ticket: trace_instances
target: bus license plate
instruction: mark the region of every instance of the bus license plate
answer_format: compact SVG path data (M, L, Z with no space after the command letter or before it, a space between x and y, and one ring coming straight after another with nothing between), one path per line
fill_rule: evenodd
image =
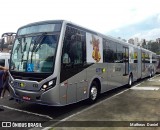
M27 96L23 96L23 100L28 100L28 102L31 98Z

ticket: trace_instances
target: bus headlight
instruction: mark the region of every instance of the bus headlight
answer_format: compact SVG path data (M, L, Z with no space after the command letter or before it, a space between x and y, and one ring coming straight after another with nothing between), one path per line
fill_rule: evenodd
M52 80L48 82L48 86L51 86L52 85L54 81Z
M48 81L50 82L46 82L42 87L42 90L45 91L55 86L56 84L56 78L53 78L55 79Z
M42 85L44 86L41 88L45 89L49 86L45 85Z

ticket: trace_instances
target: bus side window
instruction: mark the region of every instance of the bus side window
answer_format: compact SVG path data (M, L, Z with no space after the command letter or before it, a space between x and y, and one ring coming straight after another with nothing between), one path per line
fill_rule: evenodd
M64 53L63 56L63 64L70 64L70 58L68 54L66 53Z
M85 63L86 59L85 56L86 58L85 41L86 41L85 38L85 32L81 31L78 29L71 27L67 26L64 39L62 53L62 60L61 58L62 65L65 69L66 67L70 69L78 66L83 66Z

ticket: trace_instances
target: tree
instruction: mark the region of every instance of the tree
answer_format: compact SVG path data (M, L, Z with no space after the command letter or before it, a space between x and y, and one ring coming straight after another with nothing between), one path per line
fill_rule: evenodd
M159 47L157 42L152 42L151 51L155 52L156 53L160 52L159 51Z
M142 47L145 48L147 48L146 42L145 38L142 43Z
M149 41L147 47L148 45L148 50L152 51L158 54L160 54L160 47L158 43L156 42Z

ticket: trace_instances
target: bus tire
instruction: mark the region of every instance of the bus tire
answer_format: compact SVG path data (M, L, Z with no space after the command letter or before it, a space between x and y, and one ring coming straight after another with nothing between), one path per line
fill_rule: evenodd
M98 86L96 82L94 80L93 83L91 85L89 92L89 96L88 100L90 104L94 103L97 99L99 91L98 93Z
M154 76L154 71L153 69L151 73L152 77Z
M150 71L149 78L153 77L152 76L152 71Z
M133 84L133 78L132 73L129 77L128 84L128 88L130 88Z

